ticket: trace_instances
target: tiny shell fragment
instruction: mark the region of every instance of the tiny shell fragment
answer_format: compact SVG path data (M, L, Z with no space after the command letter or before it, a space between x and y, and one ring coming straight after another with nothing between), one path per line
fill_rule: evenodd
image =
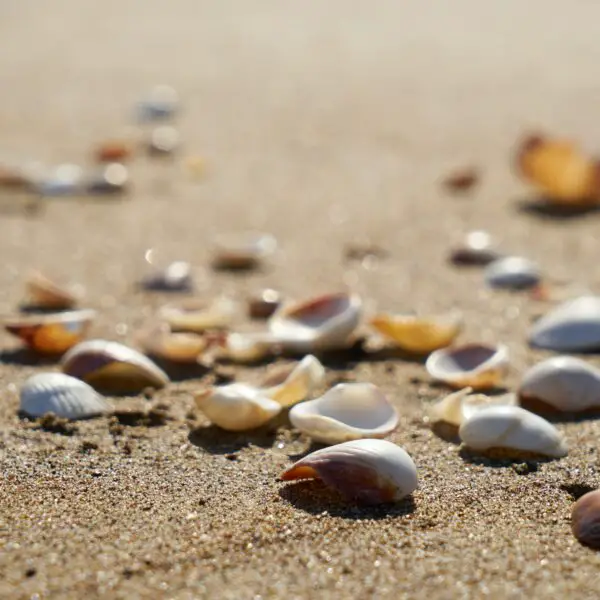
M130 159L133 153L132 147L130 143L124 140L114 139L116 140L107 140L99 144L94 151L94 156L97 161L102 162L117 162L121 163Z
M444 186L451 192L456 193L467 192L478 184L480 177L479 171L476 167L470 166L458 169L448 174L443 180Z

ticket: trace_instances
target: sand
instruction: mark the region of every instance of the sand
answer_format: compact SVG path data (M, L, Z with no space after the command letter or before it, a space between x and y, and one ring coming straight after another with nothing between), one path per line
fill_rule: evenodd
M467 324L461 340L502 341L510 347L512 367L506 386L513 390L523 370L545 354L526 348L530 321L549 307L524 295L485 290L479 270L457 271L446 264L447 249L465 230L487 228L508 251L537 260L551 280L599 292L597 213L564 220L528 209L533 194L511 172L510 153L520 133L538 127L597 146L595 76L600 52L598 4L541 1L372 3L322 2L75 1L35 2L23 0L0 6L1 158L55 163L86 161L96 141L128 132L134 103L155 83L170 83L180 92L184 108L178 123L184 139L183 153L206 158L207 178L194 182L177 161L157 163L140 157L131 167L134 189L127 198L88 202L52 198L38 214L26 215L4 203L0 224L0 311L13 312L22 297L22 280L29 267L86 285L87 305L101 312L92 334L134 344L137 331L167 297L140 293L134 285L144 272L144 251L152 247L166 260L192 261L200 298L226 292L240 296L267 285L295 298L348 286L382 309L431 311L462 310ZM567 459L528 465L463 457L457 447L433 435L423 422L426 407L446 392L430 382L421 363L394 358L360 362L328 360L328 381L362 380L377 383L399 408L402 423L390 439L406 448L419 468L420 486L413 499L391 507L355 508L316 483L281 484L277 475L312 446L284 420L249 435L223 434L194 412L192 395L209 377L200 369L175 373L179 380L150 398L113 399L119 409L167 411L169 419L154 426L107 417L76 424L67 434L46 431L17 417L17 388L31 373L55 368L20 351L17 340L1 335L0 598L442 598L597 598L599 555L580 546L569 533L572 498L600 484L597 444L600 424L593 420L558 424L571 446ZM249 228L268 230L280 239L280 253L267 269L251 275L214 274L207 266L212 235ZM472 195L451 198L438 183L447 170L469 164L481 166L482 185ZM380 244L390 255L383 260L348 263L343 254L348 243ZM268 366L234 369L236 380L258 381Z

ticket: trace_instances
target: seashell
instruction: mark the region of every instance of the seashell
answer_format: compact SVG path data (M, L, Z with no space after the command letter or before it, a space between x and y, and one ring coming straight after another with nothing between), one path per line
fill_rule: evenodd
M280 404L266 395L265 391L255 387L239 383L234 383L211 388L195 396L196 406L205 414L212 423L228 431L245 431L259 427L277 415L282 409Z
M106 413L111 409L110 404L91 387L83 381L62 373L41 373L29 377L21 387L20 396L20 412L33 417L39 417L51 412L58 417L74 420L88 418Z
M95 388L121 394L138 393L147 387L162 388L169 382L169 377L151 360L139 352L117 342L96 339L83 342L71 349L62 359L62 366L63 372L87 382Z
M33 271L27 278L25 283L28 297L27 304L32 307L57 310L73 308L80 299L81 295L78 288L64 286L54 282L39 272Z
M133 149L130 143L125 140L114 139L101 142L94 150L94 158L99 162L124 162L130 159L133 154Z
M167 85L156 85L150 92L147 98L139 102L136 108L138 119L143 122L147 122L161 120L173 117L179 108L179 96L175 89Z
M372 318L370 324L380 333L391 340L402 349L417 354L426 354L449 345L456 337L460 331L462 320L457 314L442 316L393 315L386 313L382 313Z
M593 490L583 495L574 503L571 516L571 527L574 535L580 543L594 549L600 549L600 490Z
M258 267L265 259L275 253L277 246L277 241L272 235L255 232L248 232L240 234L234 234L217 238L214 242L212 263L214 268L219 269L249 269Z
M126 191L129 179L128 169L120 163L114 162L105 165L88 179L86 186L86 190L91 194L118 194Z
M141 286L145 289L151 291L179 292L184 291L191 291L193 287L193 283L191 273L191 267L189 263L182 261L175 261L166 266L163 270L158 270L142 279Z
M37 192L43 196L67 196L82 193L83 189L83 170L80 166L72 164L62 164L57 167L49 174L37 181L36 186Z
M209 343L206 337L194 333L184 332L172 332L168 324L163 323L144 333L140 339L140 344L146 353L159 358L176 363L196 363L202 352L208 347Z
M160 156L169 155L176 151L180 145L180 135L177 129L171 126L159 126L152 130L147 148L149 154L153 156Z
M274 337L267 332L250 332L248 333L230 333L225 337L222 348L220 353L220 357L238 363L253 363L261 360L272 354L276 341Z
M469 191L479 183L480 177L479 169L473 166L468 166L456 170L450 173L441 181L448 191L455 193L463 193Z
M564 440L556 428L543 418L518 406L499 406L488 407L477 411L459 427L459 435L467 447L477 451L500 451L507 455L518 456L524 453L559 458L567 455L567 447Z
M160 319L166 321L174 331L182 331L201 332L209 329L226 328L232 323L238 313L238 304L231 299L223 296L209 302L193 299L165 305L158 312Z
M376 386L369 383L350 383L337 385L319 398L296 405L290 410L289 417L293 426L317 441L325 443L334 443L363 438L382 438L392 432L398 425L398 415L396 410Z
M284 407L289 407L303 400L312 395L313 391L325 381L325 369L319 360L312 355L308 355L294 365L276 369L270 372L262 384L265 394Z
M3 188L14 191L32 191L33 177L23 168L0 163L0 188Z
M456 265L463 266L481 266L486 265L496 260L501 257L501 253L497 248L490 235L484 231L472 231L467 234L462 242L451 251L450 257L450 261Z
M553 203L574 206L596 204L600 197L600 172L598 161L586 155L582 151L569 141L549 139L538 135L533 135L522 141L517 153L517 167L522 175Z
M400 447L388 441L372 439L363 439L343 443L313 452L295 463L280 476L283 481L291 481L301 479L318 479L337 491L349 501L373 505L401 500L417 489L418 483L416 466L407 452Z
M269 329L284 349L296 352L308 352L345 347L351 344L351 337L360 322L362 310L362 303L358 296L345 293L338 293L318 297L305 301L285 306L274 314L269 321Z
M429 374L435 379L456 388L471 387L475 389L482 389L494 387L500 382L508 366L508 348L503 345L470 344L456 347L440 349L430 355L426 362L426 368Z
M600 409L600 370L575 357L567 356L556 356L540 362L526 372L519 388L518 393L521 404L537 412L580 412L595 409Z
M269 319L281 305L281 295L276 290L270 289L265 289L251 296L248 300L248 308L249 316L254 319Z
M582 352L600 349L600 297L594 296L584 296L568 301L560 305L538 320L534 325L529 338L530 346L561 352Z
M96 315L95 310L78 310L67 312L21 316L5 319L4 324L6 331L20 338L28 347L37 352L47 354L61 354L77 344L83 339Z
M541 276L538 266L533 262L525 258L514 256L509 256L493 261L486 269L484 275L487 284L491 287L513 289L518 290L536 287L540 282Z

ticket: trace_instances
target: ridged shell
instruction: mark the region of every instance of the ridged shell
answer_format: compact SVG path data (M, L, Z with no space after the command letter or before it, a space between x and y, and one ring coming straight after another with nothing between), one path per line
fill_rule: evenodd
M484 276L487 284L491 287L518 290L525 289L537 286L541 280L541 275L538 266L532 261L523 257L513 256L509 256L501 258L489 264L485 271Z
M33 417L37 417L52 413L59 417L73 420L78 419L84 419L106 413L112 408L92 387L76 378L60 373L41 373L32 376L23 383L20 393L20 412Z
M292 425L317 441L325 443L334 443L363 438L382 438L392 432L398 425L398 413L383 394L375 385L368 383L337 384L320 398L295 405L290 411L289 416Z
M594 549L600 549L600 490L595 490L589 492L582 496L575 502L572 510L571 521L572 532L580 543Z
M281 475L282 481L291 481L301 479L320 479L328 486L336 490L349 501L371 505L397 501L411 494L418 487L417 468L408 453L398 446L386 440L364 439L347 442L316 451L299 460Z

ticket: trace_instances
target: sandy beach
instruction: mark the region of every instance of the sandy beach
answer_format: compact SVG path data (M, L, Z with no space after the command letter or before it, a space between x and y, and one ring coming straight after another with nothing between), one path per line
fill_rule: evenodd
M483 3L472 0L380 3L162 0L57 1L9 0L0 6L1 160L91 164L93 146L103 139L131 134L134 104L155 84L171 84L181 95L181 154L172 161L137 157L130 166L132 191L122 198L91 200L49 198L37 213L25 214L0 195L0 313L15 313L23 295L23 279L30 268L86 286L85 306L100 312L91 335L134 345L140 328L171 295L141 292L135 284L145 272L144 253L151 248L166 259L192 262L197 296L208 299L224 292L242 299L255 290L272 286L293 299L348 288L362 295L368 308L437 313L460 309L466 322L460 341L505 342L512 358L506 389L514 390L526 368L550 353L530 350L526 342L532 321L550 307L523 294L490 291L478 269L460 270L447 264L448 249L468 230L485 228L509 252L534 259L552 283L600 293L598 212L564 219L529 208L536 195L516 177L510 164L515 143L524 132L541 129L600 150L596 129L599 3L530 0ZM375 508L353 507L317 482L281 483L278 474L312 447L309 439L291 428L285 416L248 435L221 432L194 409L193 394L212 376L201 368L172 370L173 384L153 395L110 399L119 410L154 411L156 419L105 417L77 423L58 433L17 417L19 385L31 374L59 367L21 351L17 339L0 333L0 598L220 599L597 598L600 555L579 545L570 532L570 511L575 497L600 485L598 445L600 422L592 419L556 424L570 445L567 458L523 467L522 463L471 458L433 434L423 420L428 406L448 391L430 380L421 361L390 357L378 360L324 359L328 382L370 381L381 387L401 413L400 427L388 438L408 451L417 465L421 485L410 500ZM216 273L209 268L210 241L216 233L261 229L277 236L280 251L264 269L247 274ZM482 182L472 194L451 197L439 182L450 169L472 164L481 168ZM370 243L385 249L386 258L361 262L344 259L348 245ZM206 177L191 178L179 160L191 154L206 159ZM230 368L237 381L259 382L269 365Z

